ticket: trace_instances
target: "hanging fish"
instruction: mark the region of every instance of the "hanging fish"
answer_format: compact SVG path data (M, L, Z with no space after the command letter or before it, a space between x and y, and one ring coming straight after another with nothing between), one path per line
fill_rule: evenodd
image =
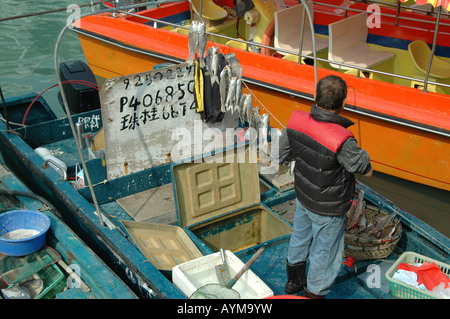
M219 88L221 101L221 110L224 114L226 111L226 102L228 90L230 82L230 66L228 65L223 68L223 69L220 74L220 84Z
M252 101L252 96L253 95L249 94L244 104L244 110L245 120L250 126L251 117L252 113L252 109L253 105L252 106L253 99Z
M214 56L213 49L215 47L211 47L207 49L206 57L205 60L206 68L210 75L212 75L212 60L213 54Z
M235 77L231 77L230 79L230 83L228 89L227 96L225 104L226 104L226 109L227 111L231 111L231 113L233 113L235 100L235 95L237 82L237 78Z
M259 142L260 149L261 149L267 153L268 153L269 145L268 138L269 140L270 121L270 117L268 113L265 113L261 115L261 117L258 130Z
M192 62L194 60L196 52L197 52L198 44L198 34L199 36L198 29L198 25L197 21L194 20L191 24L189 30L189 43L188 41L189 55L188 62Z
M211 72L211 83L212 87L215 83L219 84L219 53L218 49L220 49L216 46L215 45L212 49L211 54L212 54L211 63L210 74Z
M239 76L237 79L235 95L234 108L234 110L240 113L240 101L242 97L242 80Z
M205 25L201 20L198 24L198 30L197 28L198 34L198 46L197 50L200 58L200 67L203 68L205 67L205 54L207 50L207 44L206 27Z
M242 95L242 96L239 103L239 118L242 124L244 124L246 120L246 106L250 103L251 105L251 94L247 94L249 93ZM250 101L247 101L247 99L250 99Z
M261 118L258 105L252 109L250 121L249 126L250 127L254 128L256 130L258 129L259 123Z

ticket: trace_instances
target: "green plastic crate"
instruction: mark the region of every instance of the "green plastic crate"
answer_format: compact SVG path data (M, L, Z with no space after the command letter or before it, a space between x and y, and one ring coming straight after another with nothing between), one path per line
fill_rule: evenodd
M37 274L43 281L44 287L43 291L34 299L52 299L55 295L63 290L66 286L66 282L64 274L56 264L52 264L38 272Z
M423 290L415 288L393 278L394 273L397 271L398 267L401 263L406 263L410 264L423 263L427 261L431 263L436 263L447 277L450 277L450 265L444 263L425 256L419 254L414 252L404 252L398 259L389 269L386 273L386 278L390 283L391 293L394 297L402 299L441 299L441 297L428 291Z

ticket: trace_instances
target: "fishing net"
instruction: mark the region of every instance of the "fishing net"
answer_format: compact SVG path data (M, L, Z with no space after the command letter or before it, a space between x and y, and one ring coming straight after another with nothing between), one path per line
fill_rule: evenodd
M402 226L400 220L393 215L374 206L368 205L367 206L364 211L365 223L367 227L357 231L353 229L346 229L344 243L345 241L344 257L352 257L357 261L385 258L389 256L392 253L401 237L402 231ZM380 222L382 220L387 220L386 224L382 227L375 228ZM371 225L375 225L376 226L368 227Z
M227 285L212 283L204 285L199 288L191 295L190 299L240 299L240 294L236 290L232 289L233 286L239 279L250 267L256 260L265 250L265 246L261 246L258 250L246 263L238 272Z
M46 267L60 260L60 255L52 247L44 246L43 248L34 253L21 257L6 256L0 260L0 276L8 285L12 286L31 276Z
M226 286L218 284L212 283L204 285L199 288L191 295L190 299L240 299L240 294L235 290Z

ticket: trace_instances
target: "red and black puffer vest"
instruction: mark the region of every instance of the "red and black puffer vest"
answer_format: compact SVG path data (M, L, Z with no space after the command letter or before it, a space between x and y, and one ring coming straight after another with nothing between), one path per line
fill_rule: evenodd
M346 128L354 123L346 118L319 108L313 104L311 108L311 113L302 111L294 111L287 126L289 140L295 161L295 189L297 198L307 209L318 214L326 216L340 216L345 214L350 207L355 190L355 180L354 175L350 173L338 162L336 153L347 138L355 136Z

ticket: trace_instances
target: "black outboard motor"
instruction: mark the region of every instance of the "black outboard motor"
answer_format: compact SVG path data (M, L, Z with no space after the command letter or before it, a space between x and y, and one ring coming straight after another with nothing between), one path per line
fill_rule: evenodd
M70 80L79 80L95 84L90 86L76 82L63 84L63 86L69 109L72 114L75 114L93 110L100 108L99 92L92 86L96 86L96 80L94 74L86 63L82 61L77 60L75 61L68 61L60 63L60 77L62 82ZM64 104L62 100L61 93L59 93L58 98L65 112Z

